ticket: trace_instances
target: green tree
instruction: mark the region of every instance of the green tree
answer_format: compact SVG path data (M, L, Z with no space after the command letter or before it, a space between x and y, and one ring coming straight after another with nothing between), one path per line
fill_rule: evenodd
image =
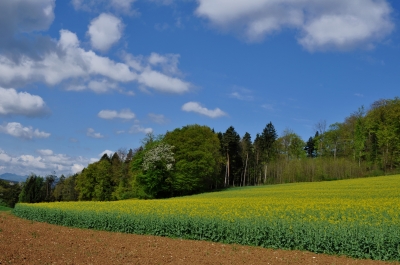
M62 174L54 189L53 195L56 202L57 201L63 201L63 197L62 192L64 188L65 178L64 174L63 176Z
M224 183L225 187L232 184L234 186L236 180L236 183L240 182L240 178L243 166L243 162L242 160L241 153L240 136L235 130L233 126L230 126L222 136L223 149L226 156L226 163L225 178Z
M62 195L63 201L77 201L79 196L79 194L76 189L76 183L78 175L79 174L75 174L71 176L70 176L65 179L64 186L62 191Z
M217 134L213 133L209 127L197 125L188 125L170 132L165 135L164 141L168 144L174 147L175 167L173 171L173 177L172 188L175 195L184 195L202 192L210 190L218 185L219 179L218 180L220 166L222 159L220 152L220 143Z
M161 198L170 197L172 194L172 184L173 180L172 172L175 160L172 146L161 141L157 141L149 143L145 148L141 164L142 170L137 176L137 180L149 198Z
M46 196L46 190L44 184L43 186L44 181L43 177L37 176L35 174L31 174L22 185L22 189L20 194L19 197L19 202L32 203L42 202L45 200Z
M310 137L308 141L307 141L305 146L304 149L306 151L307 155L307 157L312 158L314 158L316 156L315 147L315 141L313 137Z
M242 164L244 165L243 174L243 178L242 185L246 187L246 180L249 181L248 176L248 168L250 163L253 159L253 154L251 136L248 132L246 132L241 140L240 145L241 143L241 150Z
M79 200L85 200L106 201L112 199L112 195L113 189L111 177L111 166L110 159L105 158L95 163L91 164L79 174L76 180L76 189L79 195Z
M21 187L19 184L3 180L0 180L0 206L10 207L13 208L18 201L20 192L21 192Z

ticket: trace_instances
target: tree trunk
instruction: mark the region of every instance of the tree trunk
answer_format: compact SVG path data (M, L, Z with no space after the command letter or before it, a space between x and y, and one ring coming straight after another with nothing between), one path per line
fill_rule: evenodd
M227 153L227 184L229 187L230 179L230 162L229 153Z
M266 183L267 175L267 163L264 168L264 185Z
M248 151L247 153L246 160L244 173L243 186L246 186L246 181L245 183L246 179L246 173L247 169L248 157Z
M225 176L224 183L224 187L228 186L227 185L227 177L228 169L227 171L228 164L226 164Z
M334 160L336 160L337 146L337 142L335 142L334 155Z

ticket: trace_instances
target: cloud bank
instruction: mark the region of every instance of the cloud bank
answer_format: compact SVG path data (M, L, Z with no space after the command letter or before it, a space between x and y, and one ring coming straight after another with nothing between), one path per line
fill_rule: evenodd
M214 25L227 31L235 31L244 35L248 41L257 41L262 39L266 36L284 29L294 29L298 31L298 43L309 51L326 50L347 50L359 47L370 48L376 42L385 37L393 31L394 27L391 17L392 9L386 0L326 0L322 1L308 0L251 0L247 1L235 0L198 0L199 5L195 12L197 16L208 19Z
M90 22L87 33L93 50L83 48L76 34L66 29L61 29L59 39L53 39L48 36L40 35L40 31L47 30L53 21L55 4L54 0L18 0L14 1L0 1L0 47L2 51L0 55L0 86L7 88L24 86L28 84L39 82L51 86L62 85L68 90L80 91L85 90L91 90L97 93L116 91L133 96L133 92L123 87L129 83L135 83L142 89L170 93L184 93L190 90L191 84L182 79L182 75L178 69L179 55L173 54L160 55L153 52L149 57L140 56L136 57L127 53L123 54L122 62L115 61L108 57L97 54L94 50L105 52L118 42L122 38L123 28L122 21L115 16L107 13L102 13ZM73 5L77 8L89 7L100 4L108 4L113 7L128 8L134 2L126 0L95 1L73 0Z
M89 164L90 160L82 157L73 157L63 154L56 154L51 150L48 149L44 150L37 150L40 156L36 156L28 154L18 155L11 155L0 148L0 172L7 172L22 175L28 175L33 172L39 175L45 176L55 171L57 175L63 174L67 175L80 172L83 168Z

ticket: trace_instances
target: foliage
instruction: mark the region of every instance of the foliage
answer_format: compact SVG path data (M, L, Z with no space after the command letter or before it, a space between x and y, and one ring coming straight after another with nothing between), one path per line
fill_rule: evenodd
M134 150L120 149L110 157L106 154L97 162L90 165L66 186L67 179L58 183L53 195L46 189L45 201L60 200L118 200L132 198L161 198L199 193L225 187L254 185L353 178L383 174L392 174L400 171L400 100L396 98L374 102L368 110L361 107L342 122L337 122L327 127L326 120L319 121L315 126L316 134L305 142L292 130L286 129L279 135L271 121L256 135L253 143L250 133L245 133L242 138L231 125L226 131L216 133L207 126L189 125L158 136L147 134L140 147ZM71 195L68 199L62 193L67 189ZM51 186L52 180L46 178L47 187Z
M165 200L132 200L112 202L87 202L32 204L17 204L13 213L20 217L62 225L139 234L147 234L260 246L272 248L297 249L315 252L350 256L356 258L364 258L382 260L400 260L400 211L400 196L398 190L400 183L400 175L395 176L368 178L329 182L288 184L284 185L236 188L216 193L210 193L187 197L182 197Z
M46 188L44 185L44 181L43 177L37 176L33 174L32 175L28 177L22 187L22 190L19 196L19 202L35 203L44 201L46 197Z
M0 212L3 211L11 211L12 209L12 208L4 206L1 206L0 204Z
M111 171L111 164L110 159L106 159L103 155L103 158L98 162L91 164L77 176L76 183L76 189L79 194L79 200L91 200L100 201L111 200L112 198Z
M222 159L219 149L220 143L217 135L207 126L193 125L189 125L165 134L164 141L169 145L174 146L174 151L175 165L172 174L172 190L175 195L184 195L202 192L210 190L218 185L219 170Z
M154 198L167 197L171 196L172 190L172 172L175 160L173 151L172 153L173 146L160 141L148 143L143 151L143 156L140 164L137 164L137 170L140 172L137 176L137 183L149 198Z
M21 191L21 187L19 184L15 183L10 183L9 181L1 180L0 181L0 206L13 208L18 201L19 197L18 197Z

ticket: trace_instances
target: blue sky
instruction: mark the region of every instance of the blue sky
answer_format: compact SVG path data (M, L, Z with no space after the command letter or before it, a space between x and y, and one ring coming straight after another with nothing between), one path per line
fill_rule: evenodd
M125 148L137 148L147 132L159 134L190 124L202 124L223 132L230 126L234 126L240 136L249 131L253 139L271 120L280 135L286 129L291 129L306 140L315 133L314 124L325 119L328 125L340 121L363 105L367 107L377 99L399 96L400 39L398 34L400 2L392 0L303 0L299 1L291 0L111 0L8 0L0 2L0 134L0 174L7 172L19 174L73 174L100 158L103 153Z

